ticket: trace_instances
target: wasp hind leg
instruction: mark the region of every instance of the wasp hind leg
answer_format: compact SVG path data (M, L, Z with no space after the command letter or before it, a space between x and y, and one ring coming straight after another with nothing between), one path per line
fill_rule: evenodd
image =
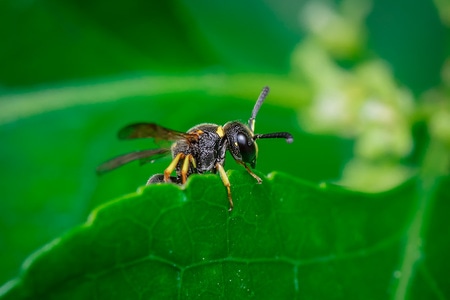
M148 185L156 183L164 183L166 182L164 179L164 174L155 174L150 177L147 182L146 185ZM178 178L174 176L170 176L168 182L173 183L180 184L180 182Z
M215 169L216 167L216 169L219 173L222 181L227 190L227 192L229 203L230 204L229 211L232 211L234 206L234 205L231 194L230 183L227 175L223 167L220 163L216 163Z
M189 163L196 169L196 163L194 157L190 154L186 155L183 153L178 153L174 158L167 168L164 170L164 174L156 174L149 178L147 185L154 183L158 183L169 182L179 184L183 184L186 182L189 170ZM177 167L181 159L183 161L181 171L180 170L181 179L180 176L174 177L175 176L170 176Z
M171 173L174 171L178 164L179 160L183 158L185 156L183 152L182 154L181 152L177 154L169 165L164 171L164 182L169 182L169 178Z

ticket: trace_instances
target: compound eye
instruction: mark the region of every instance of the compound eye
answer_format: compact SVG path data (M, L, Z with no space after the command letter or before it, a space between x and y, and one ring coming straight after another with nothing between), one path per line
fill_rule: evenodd
M253 163L255 159L256 154L256 150L255 145L251 139L249 142L248 136L242 133L238 133L237 136L237 141L241 156L242 156L242 160L247 163Z

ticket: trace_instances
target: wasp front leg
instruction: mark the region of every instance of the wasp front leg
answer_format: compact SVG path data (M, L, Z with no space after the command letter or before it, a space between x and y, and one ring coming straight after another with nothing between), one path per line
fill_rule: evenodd
M240 164L244 166L247 171L251 176L257 180L258 184L262 183L262 179L254 173L251 170L245 163L241 161L236 161Z

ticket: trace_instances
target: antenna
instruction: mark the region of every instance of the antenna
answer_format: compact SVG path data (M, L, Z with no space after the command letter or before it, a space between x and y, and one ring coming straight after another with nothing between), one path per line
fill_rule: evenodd
M253 109L252 112L251 116L248 122L250 130L253 132L254 132L255 124L255 119L258 112L263 102L267 96L270 90L268 86L265 86L261 92Z
M255 119L258 112L268 94L270 90L268 86L265 86L261 92L253 109L252 112L251 116L248 122L250 130L254 133L255 125ZM253 136L253 140L255 140L265 138L284 138L288 144L293 142L293 137L290 133L286 132L275 132L277 133L260 134L256 134Z
M277 132L277 133L259 134L254 135L253 140L264 138L285 138L286 142L288 143L292 143L293 141L293 137L290 133L286 132Z

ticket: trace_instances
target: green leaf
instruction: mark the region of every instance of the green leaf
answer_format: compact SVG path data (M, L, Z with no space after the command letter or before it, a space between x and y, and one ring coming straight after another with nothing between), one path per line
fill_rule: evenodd
M244 75L224 76L220 74L191 74L183 76L143 76L91 82L81 82L71 85L55 85L48 89L37 88L31 91L0 96L0 135L2 143L0 149L0 194L0 285L15 276L25 258L39 247L71 228L82 223L93 209L103 203L134 191L153 174L162 172L168 165L168 158L141 167L135 162L99 178L95 175L95 168L104 161L117 155L133 151L159 147L147 139L140 141L117 141L117 131L125 125L139 121L154 122L176 130L185 131L196 124L207 122L222 124L231 120L247 120L263 84L270 83L271 91L258 116L256 126L258 133L289 131L295 136L295 143L287 144L281 140L260 140L257 170L264 173L279 170L301 178L317 182L338 177L344 160L350 157L351 142L335 137L319 136L303 133L297 125L297 113L292 109L293 103L301 103L301 87L281 77L256 75ZM241 168L230 156L225 166L226 170Z
M315 186L280 173L271 173L260 186L244 171L231 171L230 177L235 208L230 214L225 190L218 175L205 175L191 176L185 188L170 184L152 185L104 205L94 211L86 223L44 247L25 262L22 276L3 287L3 299L82 299L99 298L103 299L172 298L244 298L253 297L258 299L329 298L382 299L395 294L402 281L412 282L415 277L403 278L400 268L403 263L410 264L407 250L416 247L416 240L405 240L417 208L416 179L391 192L375 195L362 194L327 185ZM413 286L422 288L422 295L434 295L441 279L430 266L438 267L438 253L433 253L433 257L426 257L430 265L420 264L427 272L429 281L418 282ZM423 237L423 241L434 237L436 232ZM430 281L436 286L433 290Z
M193 3L181 1L113 3L109 1L82 2L70 0L64 2L44 1L35 3L11 1L0 1L0 34L3 46L0 50L2 61L0 88L27 86L72 80L113 76L126 73L156 72L161 73L195 72L209 70L221 70L251 73L268 71L280 74L288 71L290 53L299 40L299 33L286 26L286 22L275 15L272 8L257 2L229 1L226 6L208 1ZM230 16L237 12L241 15L230 22ZM293 14L291 20L297 23L297 17ZM33 49L32 53L22 49Z

